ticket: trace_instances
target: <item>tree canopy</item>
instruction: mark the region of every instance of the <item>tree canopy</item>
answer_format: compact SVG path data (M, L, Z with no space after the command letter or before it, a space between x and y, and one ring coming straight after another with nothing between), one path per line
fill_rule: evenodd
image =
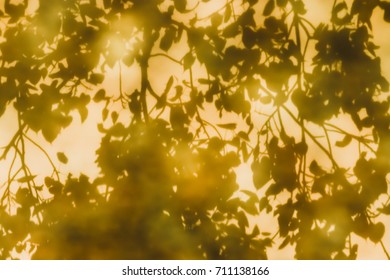
M306 17L307 9L303 0L193 0L42 0L35 2L5 0L1 11L0 70L0 114L15 112L18 127L6 146L1 148L0 160L8 165L7 178L1 178L0 225L0 258L13 258L25 251L34 259L266 259L269 248L294 247L296 259L354 259L358 257L358 236L380 244L386 256L390 258L382 239L385 233L384 217L390 214L389 179L390 165L390 146L389 83L383 75L373 34L372 15L381 9L384 22L390 22L390 2L375 0L334 1L330 7L329 21L317 24ZM83 174L62 174L58 164L67 164L72 155L59 152L53 157L45 149L79 119L85 121L92 105L101 109L101 119L95 120L101 136L100 145L94 156L99 175L93 179ZM28 156L31 145L40 150L52 168L45 174L33 174ZM238 184L239 169L249 165L253 187ZM119 69L118 90L105 86L107 75ZM275 227L263 223L263 214L275 219ZM136 77L126 77L130 68ZM351 161L343 160L346 154L350 154Z

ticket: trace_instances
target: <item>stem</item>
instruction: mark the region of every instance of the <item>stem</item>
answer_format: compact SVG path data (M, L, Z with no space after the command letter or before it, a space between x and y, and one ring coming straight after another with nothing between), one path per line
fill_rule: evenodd
M18 130L10 141L8 145L4 147L6 148L5 149L0 157L0 160L4 160L6 157L9 151L16 141L19 136L26 126L25 122L24 124L23 122L22 126L20 126Z
M351 137L360 143L361 143L372 152L375 153L376 153L374 149L369 145L366 142L367 140L360 136L352 135L354 134L349 133L346 131L342 129L337 126L330 123L324 123L324 125L328 126L334 129L336 129L337 130L332 132L343 134Z
M148 57L152 58L153 57L157 57L161 56L167 58L172 61L180 65L182 65L182 62L164 53L154 53L156 54L152 54Z
M300 53L301 54L303 53L301 51L301 38L299 26L300 19L298 15L294 15L294 23L296 39L297 46ZM301 57L297 58L299 72L297 76L297 81L298 87L301 91L302 88L302 55L301 56Z
M388 260L390 260L390 255L387 250L385 246L384 245L383 241L381 239L380 243L383 250Z
M146 98L146 94L148 89L149 82L148 75L148 62L151 55L151 51L153 46L152 29L145 28L144 33L144 46L142 50L142 55L140 59L141 77L141 87L140 96L142 109L145 123L149 123L149 116Z
M32 139L25 134L24 133L24 137L39 149L42 151L50 163L56 175L58 181L60 180L59 173L52 160L46 151L46 150L42 149L44 148L42 147Z
M337 163L330 152L319 142L318 141L314 135L305 127L301 127L304 131L311 139L327 156L332 163L335 168L338 168L338 164ZM284 105L280 106L286 111L295 122L296 122L299 126L300 122L288 108Z

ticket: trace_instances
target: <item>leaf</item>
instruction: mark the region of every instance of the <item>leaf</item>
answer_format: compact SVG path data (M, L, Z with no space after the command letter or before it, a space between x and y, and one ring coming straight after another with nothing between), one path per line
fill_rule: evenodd
M338 147L346 147L352 140L352 136L348 134L343 138L344 139L340 141L336 141L335 145Z
M390 4L389 2L385 2L386 5L384 7L384 17L383 17L386 22L390 23Z
M317 161L313 160L310 165L309 168L309 170L313 175L320 176L325 174L325 171L318 165Z
M86 106L79 106L77 109L79 113L81 121L82 122L83 122L87 119L88 115L88 108L87 110Z
M186 11L187 1L188 0L174 0L174 3L175 7L177 10L178 11L182 13Z
M258 208L256 207L257 197L255 199L251 198L249 199L245 202L241 204L241 208L245 210L245 212L251 215L255 215L254 216L259 214Z
M100 84L104 81L104 75L99 73L92 73L89 78L88 81L93 84L95 85Z
M249 49L251 49L256 43L256 33L249 27L244 27L242 39L242 43L243 42L245 47Z
M43 185L34 185L34 189L36 189L38 191L42 191L43 189Z
M289 231L289 225L291 220L294 213L294 210L293 205L291 199L289 199L289 200L286 204L282 205L280 205L275 213L277 212L279 215L278 214L279 233L281 237L286 237Z
M283 190L283 185L275 183L273 185L272 183L266 191L266 196L275 196L282 192Z
M238 224L241 229L244 229L249 226L249 223L247 217L243 211L239 211L237 214L237 218Z
M261 96L259 100L260 100L260 102L264 104L264 105L269 104L271 103L273 99L272 96L268 95L264 95L266 96Z
M236 21L227 26L223 31L222 35L227 38L231 38L236 36L240 33L239 29L238 22Z
M271 161L269 157L263 156L260 161L254 161L251 166L251 167L253 174L253 182L256 189L258 190L264 186L264 185L270 181L271 177L271 171L272 165Z
M42 129L42 135L44 136L45 140L51 143L56 139L61 130L61 127L58 125L51 122L49 123L47 123Z
M371 194L378 196L381 194L383 194L387 193L388 185L387 186L387 181L385 175L380 172L374 172L374 173L370 175L368 180L369 184L367 187L367 191Z
M121 123L117 123L109 129L110 134L116 137L120 137L124 135L126 133L126 129L124 125Z
M303 142L300 142L294 145L294 150L297 154L301 155L305 155L306 154L308 150L308 146L305 141L301 141Z
M248 142L250 141L248 134L249 133L243 132L245 131L241 131L236 135L242 139Z
M104 8L107 9L110 7L111 7L111 1L113 0L103 0Z
M248 197L256 199L258 198L257 194L251 191L247 190L242 190L240 191L248 196Z
M174 80L173 76L170 76L169 80L168 80L163 93L162 95L166 95L170 90L173 84Z
M258 236L260 233L260 229L259 231L258 225L255 225L252 231L251 236L254 237Z
M113 123L115 124L117 122L119 115L116 111L113 111L111 114L111 118Z
M248 158L249 160L249 155L246 142L242 142L241 145L241 149L243 157L244 162L247 162Z
M229 21L232 15L232 9L230 4L229 3L226 7L224 17L224 21L225 23Z
M389 83L385 77L381 76L378 81L379 86L380 86L382 91L384 92L388 92L389 91L389 87L390 87Z
M269 207L269 201L267 197L263 197L260 199L259 206L259 210L260 212L267 208L268 205Z
M65 164L69 163L68 162L68 159L66 155L62 152L58 152L57 155L58 160L62 163Z
M345 11L349 10L348 9L346 2L341 2L337 4L333 7L331 21L336 24L341 25L348 23L350 16L347 12L343 13L343 9ZM338 17L341 13L342 17Z
M103 108L102 113L102 118L104 122L106 119L107 119L109 111L107 108Z
M180 99L183 93L183 87L180 85L179 85L175 87L176 91L175 96L170 99L171 102L172 100L172 102Z
M236 123L228 123L224 124L217 124L218 127L229 130L233 130L236 129L237 125Z
M49 178L48 176L44 178L44 182L47 187L51 187L53 185L54 181L54 179L50 177Z
M210 79L199 78L198 81L200 84L213 84L213 81L209 80Z
M288 1L289 0L276 0L276 2L277 6L282 7L282 8L286 6Z
M181 106L173 106L170 111L170 115L169 120L171 124L174 129L178 129L182 128L187 124L189 123L188 115L186 114Z
M176 34L176 30L173 28L167 28L164 35L161 39L160 44L160 49L165 50L163 51L168 51L171 47L174 41Z
M293 2L293 9L295 13L303 15L304 14L307 12L305 8L305 6L302 0L297 0Z
M375 243L376 243L380 242L384 235L385 231L385 227L383 223L379 222L380 223L372 224L370 225L369 236L368 236L371 241Z
M37 175L29 175L27 176L22 177L18 179L17 178L17 182L21 183L25 183L33 180Z
M106 97L105 95L106 93L104 89L99 89L101 90L98 90L93 99L94 102L97 103L104 100Z
M212 220L215 222L220 222L225 220L225 219L224 215L220 212L215 212L212 216Z
M211 23L214 28L216 28L221 24L223 20L223 16L221 15L217 12L215 12L211 17Z
M275 8L275 0L269 0L266 4L264 10L263 9L263 14L264 16L268 16L272 13Z
M195 61L195 57L191 54L193 53L189 52L183 57L183 66L184 70L186 70L190 68L193 64Z
M284 248L289 244L290 240L290 236L288 235L287 235L281 244L278 248L280 250Z
M377 208L379 209L377 210L383 214L388 215L390 215L390 204L388 204L388 205L381 208Z
M129 53L131 54L125 55L122 59L122 60L125 65L129 67L134 63L135 57L133 53Z
M316 178L313 183L312 188L312 193L319 193L323 195L325 195L326 182L322 179L324 177L319 177L321 178Z

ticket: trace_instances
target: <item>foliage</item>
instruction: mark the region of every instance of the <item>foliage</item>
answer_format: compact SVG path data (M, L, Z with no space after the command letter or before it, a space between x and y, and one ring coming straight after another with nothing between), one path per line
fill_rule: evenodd
M267 0L219 1L217 10L202 18L197 15L213 1L161 0L120 0L88 1L64 0L40 1L36 12L27 12L27 1L17 5L6 0L2 14L4 25L1 36L0 113L15 109L19 126L14 136L2 151L1 160L11 160L8 178L2 188L0 216L0 258L11 258L15 252L29 251L35 259L267 259L267 248L275 246L281 249L290 244L295 248L295 257L299 259L356 259L358 248L352 239L356 235L381 244L386 227L377 218L389 214L390 204L387 176L390 171L390 144L389 83L381 73L381 62L373 42L371 17L375 9L383 10L385 22L390 22L390 2L355 0L350 3L335 0L329 22L314 26L306 17L305 3L300 0ZM74 110L86 121L91 100L102 106L102 121L98 126L102 136L95 160L101 174L95 179L82 174L63 176L57 169L56 162L34 138L42 136L50 144L74 122ZM128 68L137 69L141 76L131 93L122 91L122 71L119 76L119 93L103 87L107 73ZM52 174L32 174L27 159L26 141L40 148L52 166ZM237 184L237 167L250 164L255 188L251 191ZM150 75L155 62L166 64L170 76L164 82ZM339 154L356 148L357 159L351 166L341 165ZM260 213L276 216L277 229L263 229ZM67 164L69 155L57 152L58 163ZM111 108L119 102L124 107L121 114ZM344 126L339 117L349 118L353 125ZM182 67L179 74L172 69L177 66Z

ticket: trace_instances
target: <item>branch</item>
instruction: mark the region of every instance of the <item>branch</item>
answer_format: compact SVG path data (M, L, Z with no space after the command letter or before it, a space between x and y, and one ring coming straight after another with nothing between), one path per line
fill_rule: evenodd
M52 160L48 153L46 152L47 151L32 139L25 134L24 133L24 137L39 149L41 150L46 157L50 163L56 175L58 181L60 180L59 173Z
M153 58L151 57L156 57L160 56L165 57L176 63L180 65L182 65L182 62L164 53L154 53L156 54L152 54L148 57Z
M18 130L10 141L8 145L4 147L5 149L0 157L0 161L6 159L6 157L8 153L12 146L14 146L17 139L21 134L24 129L27 125L24 123L20 126Z
M327 156L334 166L334 167L339 168L337 163L330 152L319 142L318 141L314 135L305 127L301 127L304 131L312 140ZM288 108L284 105L280 106L286 111L295 122L299 125L300 125L300 122Z

